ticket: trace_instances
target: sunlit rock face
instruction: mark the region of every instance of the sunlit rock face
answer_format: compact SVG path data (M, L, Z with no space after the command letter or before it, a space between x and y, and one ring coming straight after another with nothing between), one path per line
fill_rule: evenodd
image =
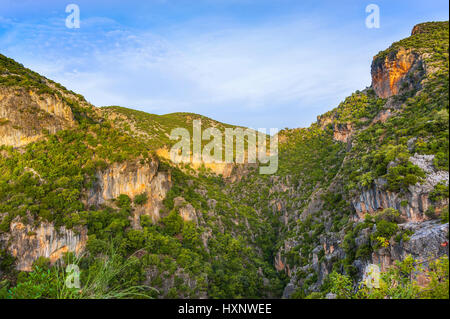
M428 267L429 262L449 253L448 249L448 245L444 245L448 240L449 223L442 224L438 221L428 221L420 223L411 222L405 224L399 225L400 228L410 230L414 232L408 241L402 241L399 243L395 243L392 239L388 247L378 249L372 253L372 264L379 264L382 271L386 270L393 264L395 260L403 260L406 256L410 255L415 259L419 261L424 268Z
M140 215L144 214L150 216L155 223L160 217L160 210L163 206L162 202L170 188L171 184L170 173L158 171L159 164L157 160L141 163L140 159L121 163L115 163L104 170L96 173L96 181L93 187L89 192L87 204L97 206L107 203L123 194L127 195L132 199L138 195L146 193L148 198L146 204L134 206L133 215L133 227L138 227Z
M398 50L390 53L383 58L379 58L375 57L372 63L371 71L372 77L372 86L378 96L382 98L386 98L398 94L402 88L402 86L408 87L413 83L408 79L407 75L414 72L416 70L420 69L421 60L418 55L411 50L406 50L402 48Z
M243 176L249 173L250 168L256 169L259 165L255 163L248 163L246 162L241 164L220 162L221 163L209 162L202 161L200 162L191 162L190 164L193 169L198 170L204 168L209 171L217 175L219 175L231 182L235 182L241 180ZM170 152L167 148L161 148L156 151L157 155L161 158L171 161ZM244 155L247 156L247 153Z
M6 88L2 87L0 90L0 145L6 145L15 147L19 147L35 141L43 136L44 131L55 133L60 130L75 126L75 123L71 108L58 96L46 94L38 94L32 90Z
M16 258L16 269L22 271L31 271L33 262L40 257L45 257L50 259L51 263L53 263L62 257L67 252L72 252L78 255L84 251L87 240L87 229L83 228L72 230L67 229L63 227L56 229L53 224L46 222L42 222L36 227L30 224L26 225L21 222L16 221L11 223L10 231L4 241L8 243L7 248L9 253Z

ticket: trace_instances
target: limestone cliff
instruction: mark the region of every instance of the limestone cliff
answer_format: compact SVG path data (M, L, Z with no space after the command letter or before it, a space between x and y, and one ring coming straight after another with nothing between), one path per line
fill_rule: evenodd
M133 226L138 228L140 215L144 214L150 216L155 223L160 217L159 213L162 206L162 202L170 188L171 182L170 173L158 171L159 162L156 160L142 163L140 159L121 163L115 163L104 170L96 173L96 181L93 187L88 194L87 204L96 206L107 203L123 194L127 195L132 199L137 195L146 193L148 197L147 203L135 207L133 218Z
M448 186L449 178L449 173L446 171L439 171L434 168L433 164L434 155L421 155L415 154L410 161L422 168L426 174L425 180L421 183L409 186L407 191L403 193L397 193L388 191L385 186L387 182L380 178L375 181L372 187L362 190L361 193L352 200L352 204L358 216L363 220L365 213L371 213L388 208L396 208L406 220L414 222L422 221L426 218L424 214L432 204L437 208L448 205L448 198L438 203L432 203L430 199L430 193L437 184L441 182Z
M257 168L259 164L251 163L245 163L241 164L231 163L226 163L204 162L203 161L199 163L197 162L190 163L190 165L193 169L198 170L203 167L207 170L217 175L219 175L231 182L239 181L245 174L248 174L251 168ZM159 157L168 160L166 161L171 161L169 150L165 147L157 150L156 152ZM244 155L247 156L247 154Z
M414 233L408 241L402 241L398 244L391 240L390 247L382 248L372 253L371 259L371 263L379 264L382 271L383 271L393 264L395 260L402 260L408 255L410 255L417 260L425 267L427 266L429 262L444 255L448 255L449 251L448 245L444 245L448 240L449 223L442 224L437 221L425 221L427 222L419 223L411 222L400 225L401 228L413 231Z
M7 145L17 147L25 145L38 139L42 136L44 131L54 133L62 129L73 127L75 123L71 108L59 97L55 95L45 94L38 94L34 91L17 88L0 87L0 145Z
M195 209L191 204L186 202L184 198L180 197L176 197L175 199L174 197L174 207L177 208L180 215L183 219L185 221L192 221L198 224L198 220L197 213Z
M42 256L50 259L52 263L62 257L65 252L72 252L78 255L83 252L87 241L87 229L81 228L76 231L67 229L63 227L56 229L53 224L46 222L41 222L39 226L26 225L18 221L11 222L10 231L2 241L7 244L7 249L12 256L16 257L16 269L23 271L30 271L33 263L36 259Z

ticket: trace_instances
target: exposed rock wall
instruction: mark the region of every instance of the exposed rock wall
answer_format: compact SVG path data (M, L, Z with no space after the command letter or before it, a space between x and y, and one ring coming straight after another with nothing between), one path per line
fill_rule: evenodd
M416 223L412 222L400 225L400 228L415 231L408 241L402 241L398 244L391 240L389 247L380 249L372 253L372 258L371 263L379 265L381 270L383 271L393 264L395 260L402 260L408 255L410 255L421 263L424 268L428 267L429 262L449 253L448 243L446 246L445 244L448 240L449 223L442 224L438 221L427 221L420 223Z
M429 197L431 192L436 184L443 182L448 186L449 178L449 173L445 171L438 171L434 169L433 164L434 155L420 155L416 154L409 159L412 163L417 165L425 171L426 177L423 183L419 183L409 186L408 191L404 194L397 193L386 190L386 181L382 179L377 179L372 187L364 190L360 194L352 200L352 204L359 217L364 218L365 213L372 213L387 208L395 208L409 221L417 222L424 220L424 214L432 203ZM438 207L448 205L448 198L442 202L438 203Z
M250 168L257 168L259 164L253 163L245 163L241 164L229 163L199 162L201 163L193 162L195 163L190 163L191 167L196 170L200 169L202 166L216 175L220 175L224 178L231 182L235 182L240 180L244 175L248 174ZM161 148L156 151L158 156L167 160L171 161L169 149L165 148Z
M387 56L380 58L375 57L372 63L371 71L372 77L372 86L379 97L386 98L398 94L402 88L402 86L408 86L419 85L418 81L414 81L408 78L408 75L413 75L416 71L421 70L422 60L419 55L411 50L406 50L402 48L398 50L390 53Z
M155 223L160 217L159 213L162 206L162 202L170 188L171 182L170 174L167 172L162 172L158 171L158 160L153 160L149 163L142 164L140 160L134 160L121 163L115 163L106 169L96 173L97 180L94 184L93 188L89 191L87 205L99 205L104 204L111 200L115 199L122 194L128 195L132 199L137 195L146 193L148 197L147 202L140 206L134 207L133 226L138 228L140 215L145 214L150 216Z
M61 227L60 229L56 229L53 224L47 222L43 222L37 227L30 225L25 225L19 221L11 222L10 231L4 240L7 244L7 249L11 255L17 258L16 264L16 268L21 271L31 271L33 262L38 258L42 256L50 259L52 263L62 257L65 252L73 252L78 255L84 251L87 240L87 228L78 229L78 232Z
M333 136L335 140L347 143L349 139L352 135L353 133L353 128L350 122L345 124L341 124L333 125Z
M19 147L35 141L43 135L43 131L47 129L50 133L54 133L59 130L75 126L74 118L70 107L63 102L60 98L54 95L45 94L39 95L33 91L28 91L24 89L16 89L0 87L0 145L6 145Z
M325 129L330 123L333 131L333 136L334 140L346 143L349 142L349 141L355 130L352 124L353 123L335 123L336 118L336 114L331 117L327 116L319 116L317 120L318 125L323 129Z

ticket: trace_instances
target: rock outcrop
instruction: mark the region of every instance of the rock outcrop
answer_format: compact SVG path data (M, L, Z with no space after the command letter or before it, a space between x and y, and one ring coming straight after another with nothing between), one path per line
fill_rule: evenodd
M128 195L132 200L136 195L147 194L148 199L146 203L136 206L134 210L133 221L133 227L139 227L139 217L143 214L150 216L155 223L160 217L159 211L163 206L162 202L170 188L171 184L170 173L158 171L159 162L156 160L142 163L140 159L121 163L115 163L104 170L96 173L96 181L88 194L87 204L98 206L116 198L123 194Z
M345 124L341 124L333 125L333 136L335 140L340 141L346 143L348 142L353 133L353 128L350 122Z
M179 286L182 285L189 288L190 290L195 291L195 298L202 299L208 298L207 292L207 288L204 281L200 282L186 271L181 268L178 269L173 273L167 270L161 269L155 266L150 266L146 271L144 284L154 288L155 285L159 286L158 293L159 291L158 298L174 298L174 296L170 295L170 291ZM190 296L184 294L176 296L178 298L187 298ZM165 280L161 280L162 277ZM159 281L161 282L159 285Z
M389 191L385 188L386 181L380 178L375 181L372 187L365 189L356 197L352 200L352 204L360 219L364 218L366 213L371 213L388 208L396 208L406 220L416 222L423 221L425 217L424 214L432 204L429 196L435 185L442 182L448 185L449 179L449 173L446 171L438 171L434 169L433 164L434 155L423 155L415 154L409 161L423 169L426 174L425 180L421 183L409 186L408 191L403 194ZM434 203L439 207L448 205L448 198L439 203Z
M372 253L372 257L371 263L379 265L381 270L384 271L393 264L395 260L403 260L406 256L410 255L422 265L422 267L427 268L429 262L434 260L449 253L448 245L444 245L448 240L449 223L442 224L438 221L427 221L420 223L411 222L398 226L402 229L409 230L414 232L408 241L402 241L398 244L391 240L389 247L379 249Z
M410 49L401 48L386 55L387 56L375 57L372 63L371 71L372 77L372 86L378 96L382 98L386 98L398 94L402 90L420 85L420 81L417 81L423 72L422 60L417 53Z
M187 222L192 221L196 223L198 222L198 219L197 214L195 209L190 203L186 202L184 198L180 197L176 197L175 199L174 197L174 207L177 208L180 215L183 219L183 220Z
M44 94L38 94L32 90L28 91L24 89L16 89L1 87L0 90L0 145L6 145L16 147L23 146L42 137L44 131L54 133L60 130L75 126L75 123L71 108L60 98L56 95Z
M348 143L355 130L354 126L350 123L342 123L336 122L337 118L335 114L331 116L318 116L317 121L318 125L323 129L330 125L333 132L333 136L334 140L346 143Z
M213 173L221 176L231 182L235 182L240 180L244 175L248 174L250 168L258 168L258 164L254 163L245 163L241 164L231 163L225 163L205 162L194 162L190 164L193 169L198 170L203 167ZM171 161L169 149L165 148L157 149L157 155L161 158Z
M16 258L16 269L23 271L31 271L33 262L40 257L47 257L53 263L62 257L65 252L72 252L78 255L82 253L85 248L87 240L87 229L83 228L75 230L70 230L63 227L56 229L53 224L46 222L41 222L39 226L26 225L18 221L11 222L10 231L2 241L6 243L8 252Z

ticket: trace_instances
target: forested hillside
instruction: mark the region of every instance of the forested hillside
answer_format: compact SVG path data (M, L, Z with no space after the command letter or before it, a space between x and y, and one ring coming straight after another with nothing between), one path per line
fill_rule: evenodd
M286 129L279 132L279 166L276 175L260 175L257 164L235 165L231 164L177 165L170 161L167 150L175 143L170 138L171 129L182 127L192 132L192 120L201 120L203 127L216 127L221 131L234 127L191 112L156 115L116 106L97 108L79 95L0 54L0 298L448 298L448 167L449 163L448 22L430 22L415 26L411 35L374 56L371 69L372 85L349 96L335 108L322 115L308 128ZM67 264L76 264L81 270L82 291L64 286L64 269ZM377 264L382 272L380 286L373 290L362 283L370 264Z

